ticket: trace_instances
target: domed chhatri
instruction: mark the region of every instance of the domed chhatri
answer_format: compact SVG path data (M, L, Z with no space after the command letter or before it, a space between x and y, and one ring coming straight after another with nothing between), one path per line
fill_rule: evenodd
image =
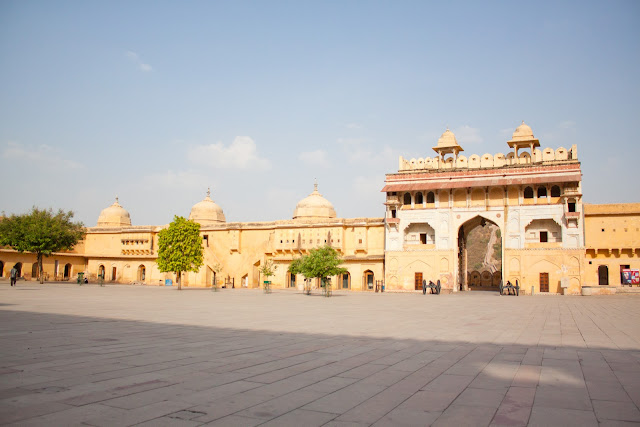
M441 148L446 147L459 147L459 145L456 140L455 135L452 131L447 128L445 131L438 140L437 147Z
M225 223L226 221L222 208L213 201L210 197L210 189L207 190L207 195L204 199L193 206L190 212L189 219L204 225L221 223Z
M122 207L118 202L118 197L116 197L115 202L110 206L102 210L99 216L97 223L97 227L116 227L131 226L131 221L129 212Z
M337 216L333 205L319 193L317 188L318 186L316 182L314 185L314 190L310 195L298 202L294 211L293 219L304 220L318 220L336 218Z
M523 120L522 124L517 127L512 136L512 139L508 143L511 148L515 148L525 147L523 148L539 147L540 145L539 140L534 137L531 127L527 126Z
M446 154L453 153L456 158L457 158L459 152L464 151L457 141L453 132L447 128L438 140L437 146L432 148L440 155L442 159Z

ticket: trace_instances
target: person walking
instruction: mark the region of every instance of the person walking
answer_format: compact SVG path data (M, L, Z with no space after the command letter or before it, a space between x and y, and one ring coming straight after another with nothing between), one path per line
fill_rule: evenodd
M423 287L422 285L423 289L422 289L423 291L423 295L427 294L426 293L426 279L424 279L423 282Z
M11 286L16 286L17 278L18 274L18 270L14 267L11 269L10 274Z

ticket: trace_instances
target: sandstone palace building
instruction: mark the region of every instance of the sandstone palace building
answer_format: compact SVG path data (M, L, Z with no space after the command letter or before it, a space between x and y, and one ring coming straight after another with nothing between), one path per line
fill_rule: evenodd
M433 149L436 156L408 160L400 157L397 172L387 174L382 190L386 195L383 218L339 218L332 204L319 193L317 186L294 207L291 219L265 222L227 222L222 209L209 195L192 207L189 218L200 223L204 249L204 265L198 272L183 275L183 286L253 288L261 286L260 267L270 259L277 267L272 286L282 288L301 288L305 279L286 272L291 261L320 246L330 245L342 255L347 274L331 278L334 288L355 291L374 291L383 287L388 291L414 291L421 287L422 280L440 281L444 291L497 290L500 283L519 283L523 293L546 293L572 295L616 292L622 290L622 269L640 269L640 203L593 205L583 203L582 176L577 147L542 148L530 127L523 123L515 130L505 153L466 155L450 129L444 132ZM45 260L45 272L49 280L75 280L76 273L83 272L94 282L100 275L108 282L164 285L174 279L173 274L161 273L156 266L158 234L166 225L133 225L129 213L117 201L101 212L95 227L89 227L85 238L72 252L55 254ZM4 278L15 264L27 281L36 275L35 256L0 248L0 274Z

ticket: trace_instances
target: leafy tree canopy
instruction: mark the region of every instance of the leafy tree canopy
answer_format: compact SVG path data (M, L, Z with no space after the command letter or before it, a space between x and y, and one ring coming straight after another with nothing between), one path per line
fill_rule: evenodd
M55 252L70 250L84 237L85 232L83 222L72 222L74 214L72 211L66 212L59 210L54 214L53 210L39 209L34 206L29 214L13 215L0 219L0 245L10 247L20 252L31 252L37 254L40 281L43 282L42 267L42 257L50 255Z
M347 269L338 266L344 262L337 251L328 245L323 247L311 250L309 254L295 260L291 263L288 270L293 274L301 274L308 278L319 278L323 279L328 277L346 273Z
M197 272L203 264L203 255L202 238L200 234L200 225L193 221L187 220L183 217L179 216L175 216L174 221L170 223L169 227L160 231L158 235L158 245L159 249L157 262L160 272L173 272L177 274L178 289L181 289L181 273L188 271Z

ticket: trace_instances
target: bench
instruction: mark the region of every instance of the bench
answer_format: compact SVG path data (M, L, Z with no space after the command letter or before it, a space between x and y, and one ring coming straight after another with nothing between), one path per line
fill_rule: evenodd
M440 280L437 280L437 284L436 284L432 281L431 281L427 284L426 280L423 280L423 295L427 293L426 292L427 288L429 288L431 294L440 294L441 291L441 287Z

